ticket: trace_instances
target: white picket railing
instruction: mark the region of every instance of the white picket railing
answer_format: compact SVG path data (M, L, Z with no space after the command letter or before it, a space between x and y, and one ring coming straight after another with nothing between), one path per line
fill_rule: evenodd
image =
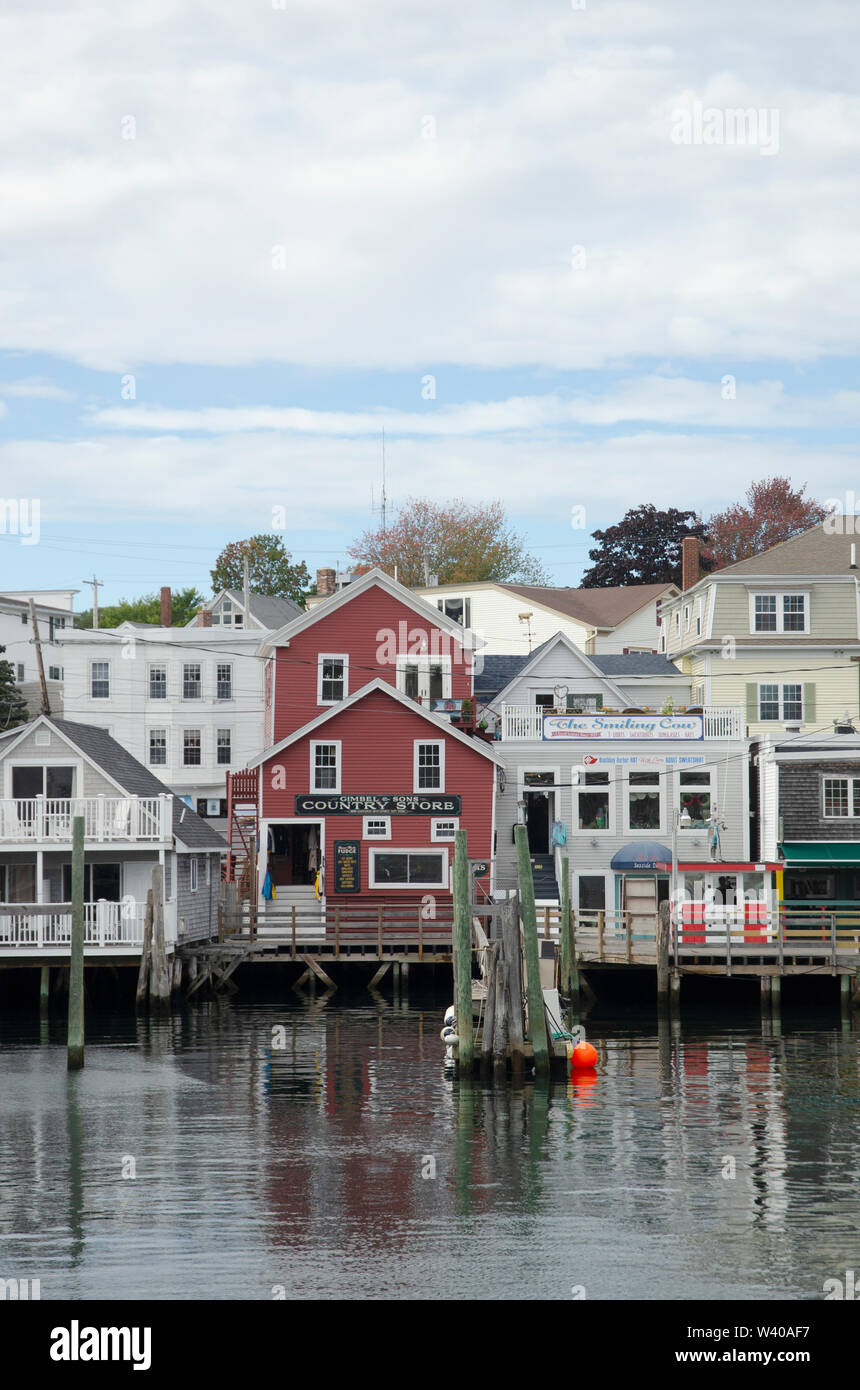
M542 740L543 716L554 712L541 707L503 703L501 707L501 740L525 741ZM739 707L703 707L701 713L705 740L738 739L745 737L744 711ZM683 711L677 710L675 714L683 714Z
M41 796L27 799L0 799L0 843L35 842L71 844L74 820L79 815L85 819L85 840L100 842L125 841L169 842L172 831L172 799L166 796L117 798L101 796L93 798L55 799Z
M0 904L0 952L8 948L71 948L72 909L70 904L41 905L33 904ZM143 939L145 904L131 901L119 902L100 900L84 904L85 922L85 946L110 948L141 946Z

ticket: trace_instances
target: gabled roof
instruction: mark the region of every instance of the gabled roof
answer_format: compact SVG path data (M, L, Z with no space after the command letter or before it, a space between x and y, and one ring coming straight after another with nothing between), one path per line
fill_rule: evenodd
M568 654L574 656L583 669L585 674L591 674L610 688L623 705L626 701L626 696L614 683L610 677L599 669L595 663L595 659L588 656L562 632L558 632L536 649L495 698L500 702L514 684L530 673L545 654L552 648L563 647L567 649ZM555 672L553 678L557 681L562 678Z
M644 607L672 591L677 593L677 586L671 583L621 586L602 588L560 588L545 586L531 586L501 583L500 587L582 623L600 629L611 629L630 618Z
M302 614L306 611L293 600L278 596L261 595L251 592L249 596L249 606L251 615L265 630L275 630ZM244 609L244 596L241 591L225 590L224 594L232 599L240 608ZM213 599L213 603L218 599Z
M21 737L42 724L52 727L120 790L132 796L152 797L167 794L172 796L172 828L174 836L188 849L226 850L226 842L200 817L110 735L98 727L42 715L35 720L10 732Z
M592 655L591 660L596 667L605 674L620 678L625 677L659 676L689 680L679 668L662 653L631 652L619 654Z
M436 607L393 579L377 566L314 606L263 639L259 649L260 655L267 655L276 647L288 643L292 637L324 619L374 586L379 587L424 619L431 619L435 625L447 631L465 648L469 649L470 645L462 624L446 615Z
M470 737L463 733L446 718L428 711L381 678L376 678L346 699L326 711L275 744L264 750L248 762L248 768L258 767L280 752L318 729L375 691L381 692L430 724L436 729L456 739L475 752L498 764L502 758L483 740Z
M741 579L745 577L822 576L860 576L860 570L851 568L851 545L855 545L856 553L860 555L860 525L856 535L847 529L853 519L846 518L845 535L834 530L834 523L827 520L758 554L703 576L703 580Z

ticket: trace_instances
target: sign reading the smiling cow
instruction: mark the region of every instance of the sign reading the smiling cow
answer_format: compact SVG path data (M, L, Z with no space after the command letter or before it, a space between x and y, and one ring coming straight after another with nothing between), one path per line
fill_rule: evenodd
M543 719L543 741L587 739L639 739L644 740L677 739L700 740L704 738L702 717L694 715L605 715L546 715Z
M358 893L361 889L360 841L355 840L334 841L334 894Z

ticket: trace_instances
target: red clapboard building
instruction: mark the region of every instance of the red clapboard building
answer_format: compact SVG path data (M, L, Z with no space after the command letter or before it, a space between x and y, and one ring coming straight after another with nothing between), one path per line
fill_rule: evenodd
M449 898L455 829L467 830L469 857L489 866L477 881L490 892L498 755L475 731L467 709L473 698L472 653L464 627L375 569L269 636L265 642L268 746L233 781L249 794L257 772L258 896L264 897L271 883L278 903L306 902L318 892L327 906L365 901L396 903L420 902L426 895ZM468 702L461 726L433 708L444 703L459 713Z

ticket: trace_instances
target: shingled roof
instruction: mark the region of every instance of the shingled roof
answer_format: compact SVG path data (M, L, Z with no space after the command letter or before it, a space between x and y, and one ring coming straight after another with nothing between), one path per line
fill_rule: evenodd
M602 588L568 588L503 584L500 587L592 627L611 630L644 607L678 587L668 583L622 586Z

